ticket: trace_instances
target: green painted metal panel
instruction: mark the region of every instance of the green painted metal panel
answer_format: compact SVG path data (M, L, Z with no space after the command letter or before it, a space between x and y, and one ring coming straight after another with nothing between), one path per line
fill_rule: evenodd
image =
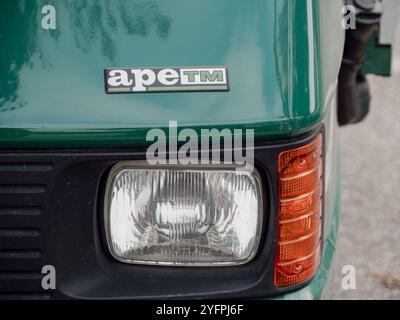
M361 73L366 74L373 74L387 77L391 76L392 62L392 45L379 45L379 35L377 31L373 36L369 42L367 47L365 59L361 72Z
M170 120L178 121L179 127L204 128L255 128L256 140L293 136L307 131L333 118L337 80L343 50L344 32L340 26L342 1L294 0L250 0L246 1L142 0L83 0L51 0L57 11L57 30L41 29L41 7L49 2L42 0L2 0L0 6L0 147L133 147L146 145L145 137L148 130L155 127L166 128ZM162 67L167 66L226 66L229 70L230 92L204 92L129 94L107 95L104 90L103 69L114 67ZM280 298L321 298L331 268L338 225L340 196L338 180L332 180L328 195L325 228L324 254L321 268L309 286L297 292ZM327 139L334 145L333 133L327 129ZM339 176L339 171L334 169L329 176Z
M319 32L319 21L323 13L327 17L340 15L338 3L321 5L330 9L329 15L319 8L318 1L274 0L229 1L135 0L131 1L57 0L51 1L57 11L57 30L43 30L41 26L41 7L48 3L42 0L18 1L2 0L0 6L0 146L58 147L139 146L146 144L145 138L148 128L166 128L169 120L177 120L180 127L206 128L210 127L255 128L256 139L268 139L299 134L315 127L324 118L326 93L324 80L329 73L336 74L339 68L335 63L324 58L318 45L326 35ZM163 93L106 95L104 91L103 68L115 67L212 66L227 65L230 75L230 92ZM340 47L340 35L330 35L331 42Z

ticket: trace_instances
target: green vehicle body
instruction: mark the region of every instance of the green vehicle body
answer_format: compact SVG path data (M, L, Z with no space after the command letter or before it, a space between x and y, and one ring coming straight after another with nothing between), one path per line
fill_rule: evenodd
M266 141L297 136L312 131L323 123L325 127L326 153L325 207L323 257L319 271L307 287L275 298L282 299L319 299L326 296L333 276L333 264L340 211L340 168L336 113L336 90L344 43L344 30L340 27L342 2L309 0L193 1L170 0L100 1L51 1L57 10L57 29L44 31L40 25L42 16L39 9L49 1L31 0L21 6L7 0L0 3L0 148L113 148L146 146L146 132L153 128L168 128L168 120L176 120L181 128L254 128L256 141ZM186 66L227 66L231 83L229 92L160 93L105 95L103 69L113 67L137 67Z

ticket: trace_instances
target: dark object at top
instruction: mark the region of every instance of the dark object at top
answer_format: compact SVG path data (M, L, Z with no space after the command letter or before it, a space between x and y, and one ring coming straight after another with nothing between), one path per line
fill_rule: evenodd
M357 22L363 24L375 24L379 22L383 13L383 5L382 0L345 0L345 4L353 6L355 9Z
M361 9L370 11L373 10L377 1L375 0L354 0L356 6L357 6Z

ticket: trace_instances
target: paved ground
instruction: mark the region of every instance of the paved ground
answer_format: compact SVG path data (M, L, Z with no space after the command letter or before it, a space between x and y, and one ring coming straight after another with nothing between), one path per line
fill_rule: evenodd
M366 121L359 125L341 129L343 184L342 218L337 251L335 291L334 298L339 299L400 299L400 25L397 34L397 41L395 52L394 76L390 78L370 77L373 100L371 113ZM357 289L345 291L341 286L342 276L341 272L344 265L353 265L356 269Z

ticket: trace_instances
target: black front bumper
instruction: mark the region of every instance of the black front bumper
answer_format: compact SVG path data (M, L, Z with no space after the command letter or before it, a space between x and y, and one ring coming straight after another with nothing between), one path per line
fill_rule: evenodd
M108 254L102 223L105 182L110 168L119 161L145 159L145 150L114 149L98 150L93 149L83 150L62 149L42 150L0 150L0 299L54 299L76 298L85 299L98 298L102 299L185 298L240 298L263 297L282 294L305 286L310 281L288 288L274 288L273 276L275 249L275 233L277 222L277 160L280 152L310 142L320 130L290 140L258 143L255 148L255 165L262 177L265 215L260 247L255 259L246 265L231 267L196 268L129 265L116 261ZM53 265L56 270L56 290L43 290L41 285L42 277L41 270L44 265Z

